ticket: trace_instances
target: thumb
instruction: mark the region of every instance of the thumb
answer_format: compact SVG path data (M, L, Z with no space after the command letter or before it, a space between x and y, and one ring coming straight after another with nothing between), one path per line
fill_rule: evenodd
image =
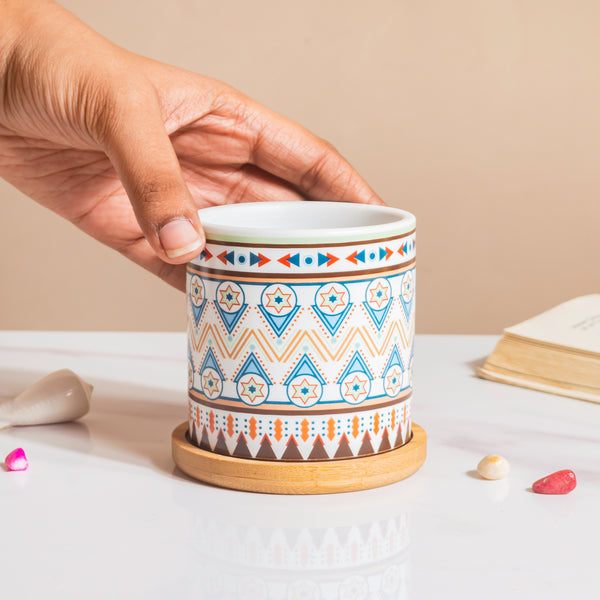
M151 94L146 95L142 92L133 103L129 98L127 107L118 111L117 122L113 124L105 142L105 150L117 172L132 204L137 220L147 240L160 258L171 264L184 263L199 253L204 244L204 236L194 201L185 183L178 160L163 123L156 98Z

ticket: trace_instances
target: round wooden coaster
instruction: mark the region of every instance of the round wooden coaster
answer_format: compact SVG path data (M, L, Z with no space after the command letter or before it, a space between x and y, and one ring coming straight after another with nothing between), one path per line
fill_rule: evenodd
M221 487L252 492L283 494L323 494L363 490L390 484L410 476L422 466L426 457L426 432L416 424L412 424L412 439L406 444L396 449L379 454L358 458L327 461L295 462L261 460L237 458L222 455L204 450L190 443L186 435L188 426L187 422L177 427L172 433L172 452L175 463L181 470L195 479Z

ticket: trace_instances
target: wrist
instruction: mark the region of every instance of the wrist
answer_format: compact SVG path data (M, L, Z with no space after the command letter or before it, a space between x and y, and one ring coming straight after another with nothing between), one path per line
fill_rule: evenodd
M4 82L17 46L30 19L32 11L35 7L35 3L30 0L0 0L0 83ZM0 92L6 86L0 85ZM0 102L2 98L0 95Z
M51 0L0 0L0 81L2 81L17 47L26 37L31 30L34 24L40 17L44 19L48 12L59 7Z

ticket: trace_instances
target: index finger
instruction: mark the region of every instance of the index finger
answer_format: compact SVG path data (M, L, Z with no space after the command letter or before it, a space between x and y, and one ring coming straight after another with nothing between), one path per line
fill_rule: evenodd
M251 152L250 162L270 173L294 185L308 198L316 200L334 200L373 204L384 204L358 173L338 151L330 144L296 123L270 110L260 107L260 118L254 120L256 137Z

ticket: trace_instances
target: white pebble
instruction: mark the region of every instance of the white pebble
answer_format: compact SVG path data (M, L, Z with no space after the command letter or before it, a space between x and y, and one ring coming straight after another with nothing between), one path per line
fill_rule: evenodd
M497 480L502 479L508 475L510 468L509 462L502 456L492 454L485 457L480 461L477 467L477 471L482 478L490 480Z

